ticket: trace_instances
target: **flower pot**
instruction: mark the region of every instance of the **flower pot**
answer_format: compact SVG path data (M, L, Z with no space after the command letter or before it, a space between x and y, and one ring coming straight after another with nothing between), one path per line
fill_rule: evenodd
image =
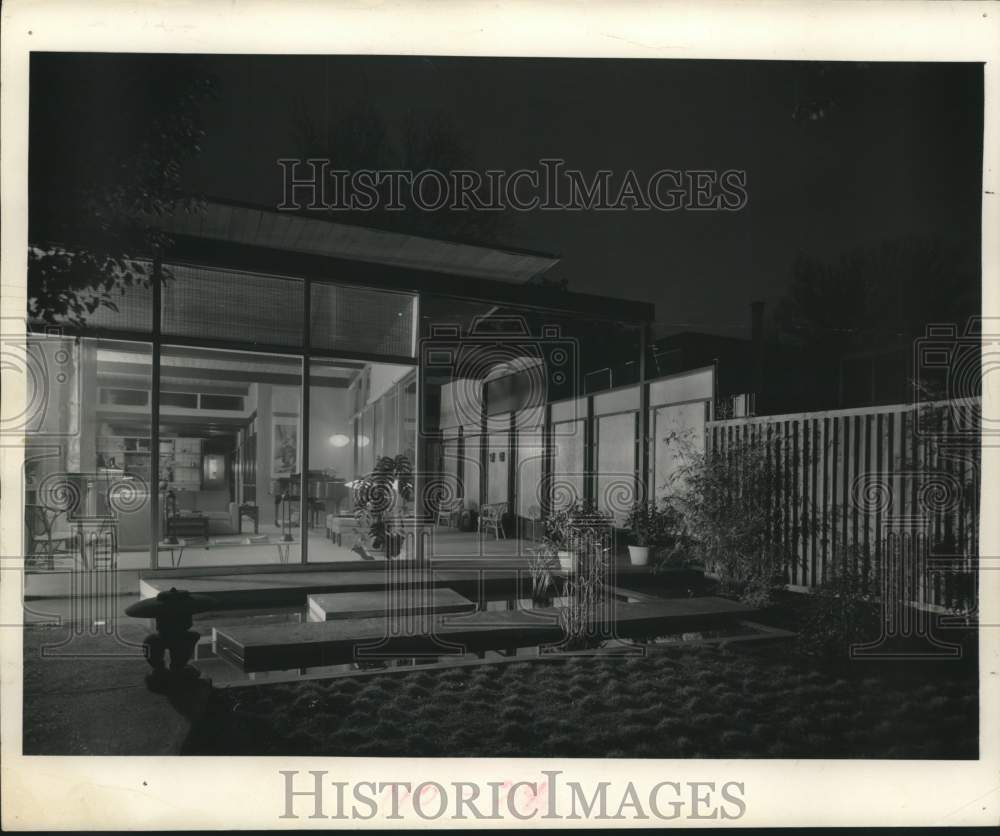
M558 560L562 569L567 572L573 572L576 570L577 562L577 556L575 552L567 550L559 550L557 553Z
M648 565L650 549L648 546L628 546L631 565L643 566Z

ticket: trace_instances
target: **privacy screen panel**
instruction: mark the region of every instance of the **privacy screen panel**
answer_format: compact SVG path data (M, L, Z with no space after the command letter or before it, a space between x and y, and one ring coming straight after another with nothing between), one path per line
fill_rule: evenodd
M414 295L348 286L315 283L312 287L311 340L314 347L329 350L401 357L414 357L413 321Z
M303 345L304 283L298 280L183 266L171 266L172 278L164 281L162 292L162 330L163 334L268 345L298 347Z

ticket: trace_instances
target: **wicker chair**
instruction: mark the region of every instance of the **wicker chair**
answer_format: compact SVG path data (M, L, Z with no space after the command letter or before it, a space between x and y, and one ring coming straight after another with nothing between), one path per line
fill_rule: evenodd
M497 540L506 539L505 533L503 527L503 518L508 510L508 502L501 502L499 503L485 504L481 506L478 521L478 529L481 537L484 530L487 531L492 530Z
M457 498L452 500L441 502L438 508L435 518L435 525L444 525L450 527L455 527L457 519L460 515L463 508L463 501Z

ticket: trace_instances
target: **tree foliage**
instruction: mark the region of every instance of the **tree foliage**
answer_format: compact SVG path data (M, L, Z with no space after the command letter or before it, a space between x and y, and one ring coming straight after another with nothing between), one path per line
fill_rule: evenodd
M131 55L126 63L119 55L35 54L32 59L29 164L29 245L28 272L29 318L45 321L80 324L101 305L116 309L115 299L134 285L148 285L150 277L145 260L170 241L165 234L151 226L154 219L181 206L191 212L199 207L196 199L179 200L183 164L197 154L205 134L201 106L213 94L214 80L201 60L189 56Z
M908 238L855 249L831 261L800 255L794 264L791 286L775 312L779 338L785 343L821 353L841 353L867 350L912 340L923 335L928 322L962 322L978 313L981 306L978 268L958 246L934 239Z

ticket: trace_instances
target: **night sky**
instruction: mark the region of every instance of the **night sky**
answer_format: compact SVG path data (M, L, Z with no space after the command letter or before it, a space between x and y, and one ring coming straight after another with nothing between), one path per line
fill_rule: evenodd
M295 57L232 56L209 60L218 82L218 98L204 109L208 134L202 153L184 173L193 192L273 207L280 201L282 182L276 158L300 156L293 115L304 112L322 126L362 99L372 105L393 131L410 111L444 113L454 125L475 169L537 167L539 158L558 157L588 174L602 167L648 175L659 169L746 169L749 203L742 212L510 212L492 243L558 254L564 259L552 275L567 278L571 289L655 302L659 333L698 330L746 337L752 299L777 300L786 288L797 253L832 259L850 248L903 237L936 237L959 244L976 257L979 247L983 89L981 64L912 64L820 65L786 62ZM819 103L823 119L793 118L798 109ZM364 213L341 220L364 224Z

